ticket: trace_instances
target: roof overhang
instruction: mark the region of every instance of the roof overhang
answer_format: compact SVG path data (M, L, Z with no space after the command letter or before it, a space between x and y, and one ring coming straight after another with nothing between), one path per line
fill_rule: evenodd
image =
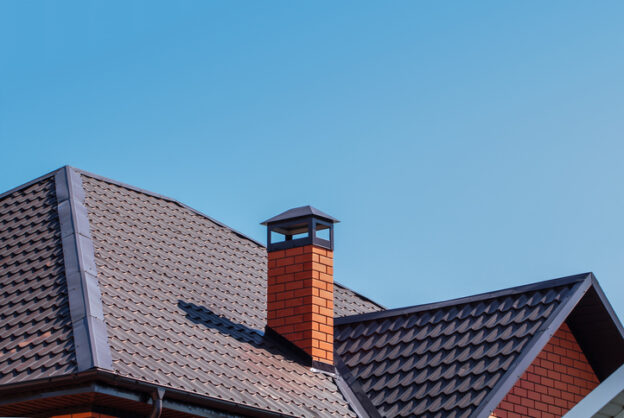
M162 409L172 411L203 416L213 416L216 412L255 417L284 417L288 415L278 413L205 396L198 394L169 388L134 379L123 377L107 371L93 369L75 374L37 380L0 387L0 416L14 415L17 410L20 415L35 416L49 412L51 408L58 409L74 408L84 404L86 395L90 396L90 402L105 402L106 407L122 411L128 411L129 415L141 411L149 413L153 408L158 390L162 393Z

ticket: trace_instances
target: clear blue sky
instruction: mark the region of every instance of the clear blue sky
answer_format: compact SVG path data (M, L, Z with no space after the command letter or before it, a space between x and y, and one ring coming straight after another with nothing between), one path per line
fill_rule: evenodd
M343 221L336 228L335 279L390 307L421 304L593 270L620 317L624 319L624 2L619 1L331 2L65 2L3 1L0 6L0 187L3 191L67 164L176 198L261 241L266 241L261 221L290 207L311 204Z

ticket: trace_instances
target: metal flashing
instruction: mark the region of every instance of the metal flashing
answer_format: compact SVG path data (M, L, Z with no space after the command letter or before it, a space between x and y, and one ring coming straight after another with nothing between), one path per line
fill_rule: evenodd
M554 279L495 291L459 298L438 302L399 308L335 318L334 325L343 325L353 323L380 319L429 310L476 302L477 301L513 295L525 292L533 291L551 287L562 286L586 280L589 274L593 276L591 272Z
M73 167L68 167L82 175L111 184L153 197L174 203L192 212L209 220L214 223L231 231L237 235L254 243L261 247L265 247L265 245L260 242L213 218L200 211L193 208L175 199L162 195L134 186L118 181Z
M77 364L79 372L96 367L112 371L112 361L103 314L101 296L98 283L94 251L86 208L84 204L85 196L80 175L68 165L56 171L55 178L57 201L69 302Z
M532 339L528 343L527 347L523 350L508 370L491 390L471 416L475 418L485 418L489 416L512 388L521 376L541 351L574 308L592 285L593 273L587 273L582 280L567 280L568 284L578 281L567 301L561 303ZM572 276L577 277L582 275Z
M336 373L335 367L332 365L313 360L309 354L299 347L268 326L266 325L263 338L274 342L278 346L292 357L292 359L303 365L312 369L316 369L319 372L334 374Z

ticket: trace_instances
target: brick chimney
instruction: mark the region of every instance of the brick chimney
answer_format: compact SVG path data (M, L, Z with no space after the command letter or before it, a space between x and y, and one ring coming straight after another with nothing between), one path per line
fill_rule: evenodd
M333 320L334 316L333 301L333 226L338 220L310 206L305 206L288 210L262 223L267 226L268 278L267 305L267 327L300 348L311 357L313 367L326 370L333 370Z

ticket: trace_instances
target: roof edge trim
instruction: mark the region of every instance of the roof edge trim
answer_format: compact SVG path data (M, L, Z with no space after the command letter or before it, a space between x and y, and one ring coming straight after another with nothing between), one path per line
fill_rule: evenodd
M153 197L171 202L209 220L214 223L231 231L235 234L256 244L262 247L266 247L264 244L244 234L233 228L228 226L198 210L191 207L173 198L162 195L134 186L102 176L80 169L73 167L69 167L78 173L85 176L124 188Z
M398 308L375 312L339 317L334 320L334 325L342 325L380 319L434 309L438 309L463 304L500 297L508 296L530 291L540 290L545 288L561 286L583 281L593 273L584 273L575 275L508 288L444 301Z
M96 267L93 240L91 236L87 210L84 204L85 195L80 175L68 165L55 173L55 184L65 270L76 360L79 372L96 367L103 369L112 370L112 360L107 335L107 329L104 319Z
M567 301L561 303L553 314L544 324L532 339L528 342L527 346L514 362L496 385L491 390L470 417L480 418L488 417L500 403L524 372L534 360L582 298L592 285L594 277L593 273L587 273L582 281L578 282L572 292Z

